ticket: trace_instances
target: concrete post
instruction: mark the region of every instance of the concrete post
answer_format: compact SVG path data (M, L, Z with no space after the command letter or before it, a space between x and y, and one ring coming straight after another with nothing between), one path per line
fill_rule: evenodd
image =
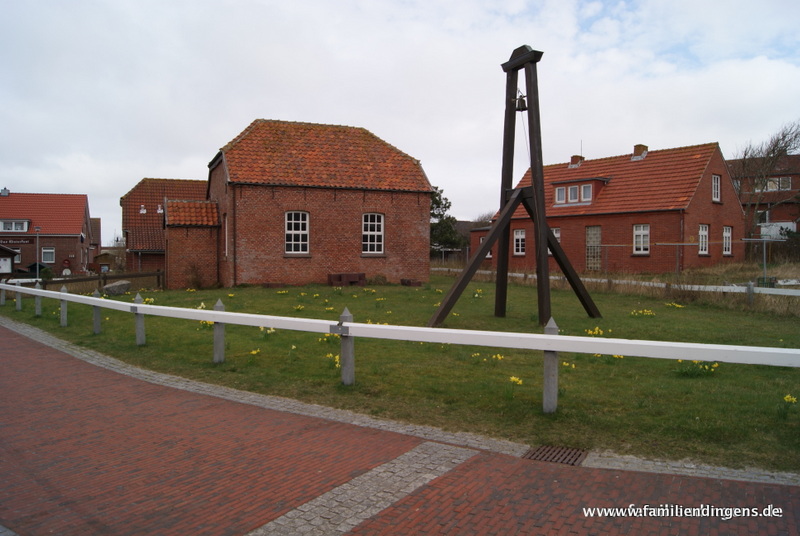
M746 288L747 302L748 307L753 307L754 303L754 285L752 281L749 281Z
M341 379L343 385L350 386L354 384L355 380L354 347L354 338L349 335L349 331L347 327L343 326L343 323L353 321L353 316L346 307L339 318L339 328L337 331L341 338L340 357Z
M37 295L36 297L35 295L35 315L36 317L40 317L42 315L41 296ZM38 280L35 286L35 289L41 289L41 286Z
M68 301L63 298L60 302L60 327L67 327L68 323L68 315L67 317L68 309ZM63 295L67 295L67 290L66 286L62 286L60 291Z
M102 314L101 307L97 306L93 306L93 333L96 335L101 333L101 316ZM93 298L100 298L101 296L99 290L95 289L93 293Z
M0 306L4 306L6 302L6 292L5 288L1 288L3 289L0 289Z
M15 294L16 311L21 311L22 309L22 293L18 291ZM16 283L18 290L22 287L20 282L16 282Z
M213 328L214 339L213 348L213 363L223 363L225 360L225 323L215 322ZM213 311L224 311L225 309L221 299L218 299L218 301L213 307Z
M543 391L543 413L553 413L557 410L558 400L558 353L554 351L544 351ZM550 335L558 335L558 328L552 316L544 329L545 334Z
M132 309L134 310L135 324L136 342L137 346L142 346L146 344L145 326L144 319L144 315L138 312L138 306L143 303L143 299L138 292L133 302L138 305Z

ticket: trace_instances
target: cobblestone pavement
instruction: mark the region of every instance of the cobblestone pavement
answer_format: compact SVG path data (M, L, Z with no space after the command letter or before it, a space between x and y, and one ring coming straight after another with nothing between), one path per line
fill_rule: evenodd
M274 534L643 534L797 534L800 515L800 475L752 470L734 470L681 462L650 461L606 452L591 453L579 467L521 459L528 445L371 418L364 415L210 385L136 368L95 352L66 343L37 329L0 317L0 536L59 534L220 534L260 536ZM674 513L636 517L637 512L593 517L582 510L587 507L627 507L631 505L680 505L684 507L757 508L760 516L724 518L724 510L699 517Z

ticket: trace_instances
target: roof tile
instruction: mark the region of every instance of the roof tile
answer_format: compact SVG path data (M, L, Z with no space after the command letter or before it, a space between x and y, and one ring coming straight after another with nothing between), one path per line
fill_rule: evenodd
M217 206L216 202L208 201L178 200L167 200L165 217L167 226L199 226L206 227L219 225L219 220Z
M222 149L231 182L275 185L429 192L431 187L419 162L363 128L259 119L250 124L243 132Z
M11 192L6 196L0 196L0 219L17 219L30 221L27 234L34 235L36 227L40 227L40 234L80 235L83 231L84 225L89 217L88 196L84 194L17 193Z

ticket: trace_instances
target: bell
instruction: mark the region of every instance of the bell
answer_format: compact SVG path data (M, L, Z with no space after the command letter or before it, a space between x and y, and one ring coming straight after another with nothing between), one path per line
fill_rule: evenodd
M527 110L528 109L524 94L517 97L516 102L516 111L518 112L522 112Z

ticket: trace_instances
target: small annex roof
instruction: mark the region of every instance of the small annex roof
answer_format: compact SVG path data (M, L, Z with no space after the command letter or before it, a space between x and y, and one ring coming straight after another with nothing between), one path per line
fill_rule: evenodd
M29 222L26 233L14 233L21 234L35 235L37 226L41 234L54 235L71 235L78 236L84 232L84 225L89 219L89 211L88 196L84 194L21 193L13 192L3 192L7 195L0 195L0 219L7 220L25 220Z
M234 183L292 186L423 192L431 192L431 186L419 162L363 128L259 119L252 122L243 132L222 148L209 167L213 168L223 160L227 168L229 180Z
M677 210L687 208L714 153L720 150L717 142L699 145L660 150L644 151L644 156L631 154L590 160L581 160L578 166L566 163L543 166L547 217ZM588 203L555 203L555 186L591 181L602 183L602 190ZM517 187L531 185L531 173L529 168ZM516 218L527 217L527 213L521 208L514 213Z
M166 199L206 199L207 180L182 179L144 178L120 199L120 204L123 208L123 227L126 232L126 248L132 251L149 252L161 252L165 250L164 221L164 205Z
M219 222L218 211L216 202L210 201L182 200L166 200L165 221L166 226L197 227L203 227L218 226Z

